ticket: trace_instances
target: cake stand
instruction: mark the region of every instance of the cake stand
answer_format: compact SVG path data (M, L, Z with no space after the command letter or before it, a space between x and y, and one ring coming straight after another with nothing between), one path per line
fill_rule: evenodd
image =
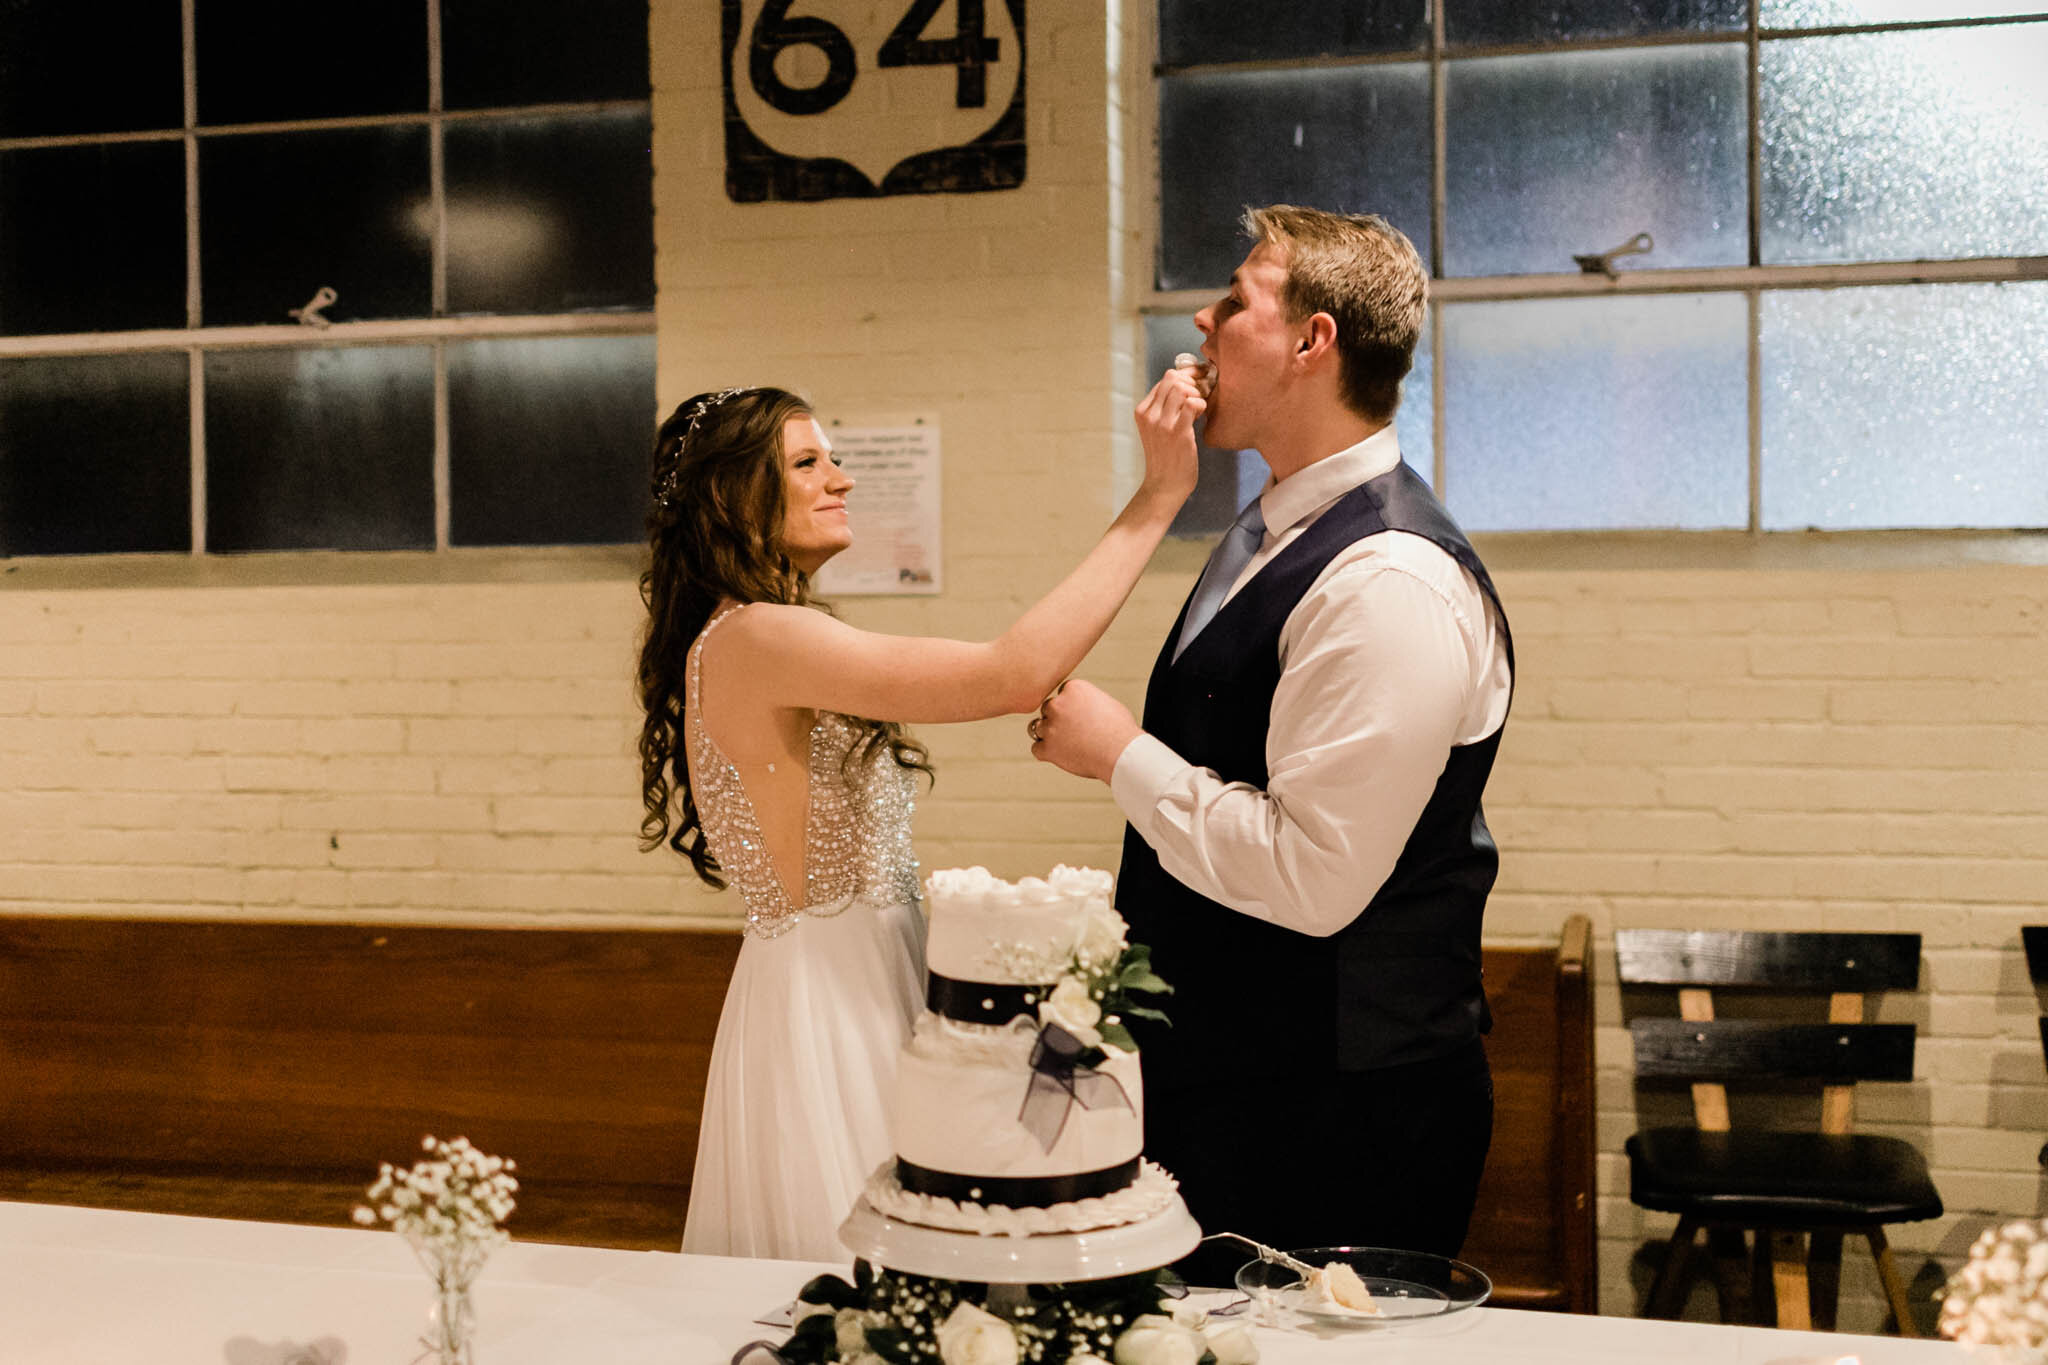
M1141 1221L1083 1232L1024 1236L986 1235L929 1228L888 1217L861 1197L839 1229L840 1240L858 1257L896 1271L944 1279L992 1284L1044 1284L1106 1279L1165 1266L1191 1252L1201 1240L1201 1230L1176 1193L1169 1204Z

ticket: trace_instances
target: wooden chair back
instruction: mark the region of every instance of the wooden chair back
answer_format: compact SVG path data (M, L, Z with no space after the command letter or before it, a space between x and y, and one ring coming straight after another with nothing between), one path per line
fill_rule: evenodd
M1846 1135L1853 1125L1853 1084L1859 1080L1911 1080L1915 1034L1914 1025L1864 1023L1866 993L1918 988L1920 941L1919 934L1655 930L1635 929L1616 932L1617 975L1623 986L1671 985L1679 990L1680 1018L1636 1018L1630 1023L1638 1077L1691 1079L1696 1121L1702 1130L1724 1132L1730 1127L1726 1082L1749 1080L1809 1080L1823 1082L1821 1130ZM1715 988L1828 996L1828 1017L1824 1025L1716 1019Z

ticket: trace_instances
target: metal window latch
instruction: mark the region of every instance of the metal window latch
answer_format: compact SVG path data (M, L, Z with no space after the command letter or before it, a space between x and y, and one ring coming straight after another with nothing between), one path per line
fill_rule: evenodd
M322 286L303 307L289 309L287 314L304 325L319 328L326 328L334 324L332 320L323 315L322 310L334 304L339 296L332 287Z
M1575 254L1572 258L1584 273L1601 273L1611 280L1619 277L1613 261L1618 257L1633 254L1648 254L1653 248L1653 237L1646 231L1638 233L1620 245L1599 254Z

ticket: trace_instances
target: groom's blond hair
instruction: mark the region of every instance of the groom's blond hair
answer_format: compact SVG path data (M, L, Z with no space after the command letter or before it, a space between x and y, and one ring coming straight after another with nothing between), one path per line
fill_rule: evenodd
M1284 253L1287 278L1280 298L1290 321L1299 321L1319 312L1328 313L1336 324L1343 401L1355 412L1377 422L1391 421L1399 402L1401 381L1410 369L1426 311L1429 277L1411 240L1378 215L1337 213L1285 204L1245 209L1242 225L1249 236Z

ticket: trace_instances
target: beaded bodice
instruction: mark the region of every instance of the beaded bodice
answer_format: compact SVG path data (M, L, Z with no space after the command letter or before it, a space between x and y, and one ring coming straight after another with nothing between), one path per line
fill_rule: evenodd
M792 903L739 771L706 732L701 715L701 653L710 634L740 606L731 604L714 613L692 645L688 659L684 741L693 796L712 855L747 905L747 933L769 938L791 929L803 916L834 916L858 901L880 904L913 902L917 899L918 870L909 834L914 805L913 773L894 764L885 750L862 759L853 757L866 732L852 717L820 710L810 732L808 751L808 806L802 850L786 851L803 859L803 904Z

